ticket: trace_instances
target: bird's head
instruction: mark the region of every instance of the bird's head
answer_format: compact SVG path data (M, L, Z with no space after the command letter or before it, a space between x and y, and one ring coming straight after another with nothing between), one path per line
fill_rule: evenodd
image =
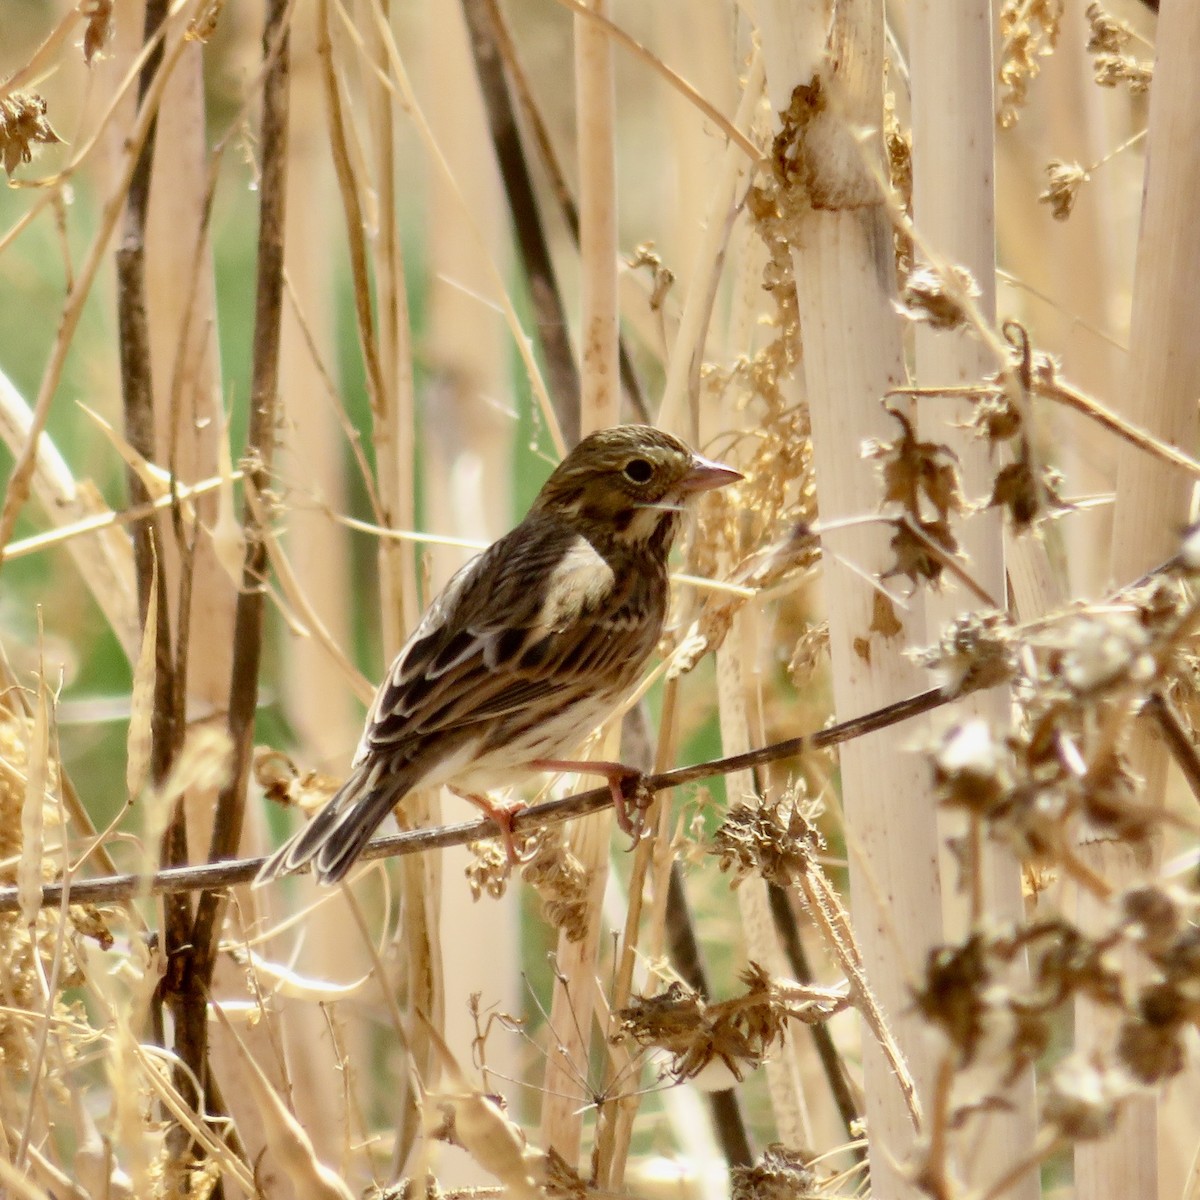
M557 467L539 493L531 511L553 514L576 524L590 540L615 541L630 546L651 545L667 554L688 503L700 494L743 478L739 472L695 453L673 435L646 425L622 425L596 432L583 439Z

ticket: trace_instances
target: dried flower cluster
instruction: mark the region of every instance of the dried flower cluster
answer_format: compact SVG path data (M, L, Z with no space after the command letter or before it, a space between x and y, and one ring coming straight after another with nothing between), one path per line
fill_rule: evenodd
M732 1172L731 1200L799 1200L815 1189L817 1182L815 1174L807 1165L802 1155L778 1143L766 1147L761 1157L751 1166L735 1167Z
M7 174L11 175L18 166L31 161L35 146L57 144L60 140L47 119L47 104L43 97L33 92L14 91L6 95L0 95L0 158Z
M933 753L935 784L942 802L976 814L993 834L1009 842L1024 860L1048 858L1071 870L1075 867L1071 847L1081 833L1142 842L1158 828L1164 814L1141 801L1125 754L1133 722L1146 696L1169 685L1187 665L1186 644L1196 621L1196 608L1181 580L1161 574L1143 586L1127 591L1112 605L1073 611L1024 633L993 618L983 641L950 639L925 659L957 680L976 671L970 655L978 646L988 678L1015 667L1015 689L1021 703L1022 723L1002 740L977 721L950 729Z
M1087 51L1094 56L1094 79L1097 84L1104 87L1115 87L1123 83L1128 85L1132 94L1139 94L1147 91L1153 76L1153 64L1130 55L1128 48L1134 37L1133 30L1125 23L1111 16L1100 4L1090 3L1086 11L1089 28Z
M1048 178L1047 188L1038 197L1039 201L1050 205L1053 217L1057 220L1066 220L1072 212L1080 187L1091 178L1081 164L1054 159L1046 167Z
M735 888L739 880L754 873L781 887L789 886L806 873L814 856L824 849L823 837L801 807L789 801L781 801L775 804L753 807L739 803L730 808L723 823L714 836L710 852L717 859L722 872L733 872Z
M1118 1035L1109 1053L1091 1063L1106 1086L1093 1089L1102 1097L1086 1107L1077 1089L1071 1111L1051 1105L1046 1116L1074 1137L1099 1136L1108 1125L1112 1104L1140 1087L1163 1082L1184 1069L1186 1037L1200 1025L1200 932L1194 920L1199 896L1149 884L1120 896L1111 927L1092 937L1062 917L1039 920L1012 931L974 931L961 942L931 951L916 1002L922 1015L942 1032L964 1067L981 1058L1000 1066L1009 1081L1050 1052L1054 1032L1076 998L1083 997L1119 1016ZM1080 1078L1073 1059L1066 1057L1054 1072L1056 1091L1064 1091L1065 1081ZM1014 963L1028 961L1028 979L1020 985L1012 983ZM1141 969L1130 969L1129 951L1142 956ZM1099 1106L1105 1116L1085 1116L1081 1109Z
M694 1078L718 1061L739 1082L745 1070L760 1066L773 1044L783 1040L789 1018L809 1023L826 1019L847 1004L845 993L805 988L773 979L761 966L752 962L740 977L747 991L741 996L722 1002L706 1002L698 993L677 980L653 997L636 996L618 1015L620 1036L630 1036L639 1046L660 1048L671 1056L668 1072L677 1081Z
M1002 91L998 120L1002 128L1011 128L1019 120L1020 110L1027 102L1029 85L1040 72L1040 59L1052 53L1057 41L1064 10L1063 0L1005 0L1000 10L1000 30L1003 41L998 76Z

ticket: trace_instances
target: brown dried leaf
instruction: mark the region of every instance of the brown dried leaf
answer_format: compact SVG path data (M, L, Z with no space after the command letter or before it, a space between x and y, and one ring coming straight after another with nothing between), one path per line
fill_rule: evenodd
M112 27L113 0L88 0L79 7L80 14L86 18L86 23L83 41L84 62L90 66L96 56L111 37Z

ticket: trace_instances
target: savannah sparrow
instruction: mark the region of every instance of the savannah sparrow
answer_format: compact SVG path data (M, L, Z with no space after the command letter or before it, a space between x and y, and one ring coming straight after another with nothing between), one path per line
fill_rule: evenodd
M623 425L598 432L582 440L549 477L522 523L460 570L432 604L395 659L371 706L349 778L313 819L266 862L256 880L262 883L311 862L320 881L341 880L388 813L413 789L444 785L481 808L500 825L512 858L512 808L491 803L485 795L543 770L578 769L607 776L615 800L621 800L620 780L636 773L618 764L564 761L633 689L661 634L668 604L668 555L690 498L741 478L738 472L694 453L675 437L649 426Z

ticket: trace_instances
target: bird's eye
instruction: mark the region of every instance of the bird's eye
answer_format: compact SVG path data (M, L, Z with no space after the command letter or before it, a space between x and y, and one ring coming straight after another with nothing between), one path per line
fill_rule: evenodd
M638 484L645 484L650 480L653 474L653 465L644 458L634 458L625 465L623 473L627 479Z

